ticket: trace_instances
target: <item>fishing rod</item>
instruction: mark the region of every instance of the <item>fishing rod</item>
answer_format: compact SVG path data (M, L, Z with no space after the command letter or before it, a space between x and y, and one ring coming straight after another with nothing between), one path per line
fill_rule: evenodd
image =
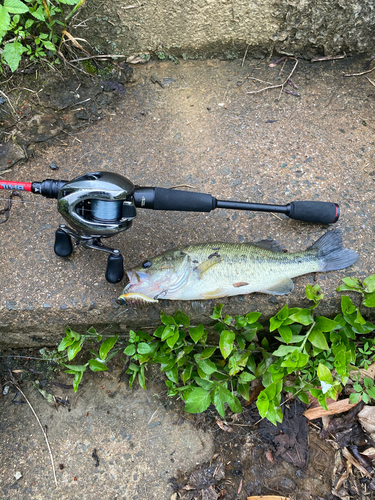
M310 201L295 201L285 205L277 205L219 200L209 194L155 187L141 187L133 185L131 181L117 173L105 172L96 172L82 175L70 181L63 180L47 179L41 182L21 182L0 180L0 188L17 192L26 191L49 198L57 199L57 209L69 225L61 224L55 234L54 253L61 257L68 257L73 252L73 244L92 249L103 251L109 254L105 276L108 282L115 283L121 281L124 275L123 258L119 250L108 247L101 242L100 238L108 238L130 228L136 215L136 208L158 210L200 212L210 212L216 208L279 213L300 221L325 224L336 223L341 212L337 203Z

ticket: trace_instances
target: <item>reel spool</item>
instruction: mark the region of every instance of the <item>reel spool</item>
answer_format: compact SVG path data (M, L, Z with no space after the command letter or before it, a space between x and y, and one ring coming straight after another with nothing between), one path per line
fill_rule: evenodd
M134 185L127 179L117 174L108 172L97 172L81 176L63 185L57 196L57 209L71 227L62 224L56 232L54 250L59 257L68 257L73 252L72 238L76 245L80 244L84 247L104 251L109 253L106 272L106 280L114 284L121 281L124 275L123 266L123 257L119 251L103 245L99 238L108 238L130 228L133 220L136 215L136 209L133 201L127 197L134 191Z

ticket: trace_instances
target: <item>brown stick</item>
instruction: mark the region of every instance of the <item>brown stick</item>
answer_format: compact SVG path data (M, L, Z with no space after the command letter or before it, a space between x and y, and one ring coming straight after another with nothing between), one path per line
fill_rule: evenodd
M343 76L348 77L356 76L360 76L371 72L375 70L375 67L369 70L358 73L350 74L343 74Z
M315 62L326 61L332 60L343 59L347 57L345 53L344 55L338 56L325 56L311 59L311 62Z
M284 82L280 84L274 85L268 86L270 87L265 87L261 89L254 91L250 91L246 93L248 94L252 94L259 93L266 90L277 88L281 88L281 90L283 90L289 79L290 79L294 72L298 64L298 59L294 58L290 58L288 59L293 59L296 61L292 70Z

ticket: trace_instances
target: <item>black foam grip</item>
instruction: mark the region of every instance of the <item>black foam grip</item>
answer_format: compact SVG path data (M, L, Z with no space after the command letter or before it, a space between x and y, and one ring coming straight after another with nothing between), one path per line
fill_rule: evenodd
M288 216L293 219L308 222L328 224L337 222L340 214L340 210L338 205L334 203L328 202L302 201L297 201L289 203L290 209Z
M209 212L216 207L216 199L210 194L190 192L186 191L162 188L154 188L155 195L154 199L153 210L160 210L186 211L197 212Z

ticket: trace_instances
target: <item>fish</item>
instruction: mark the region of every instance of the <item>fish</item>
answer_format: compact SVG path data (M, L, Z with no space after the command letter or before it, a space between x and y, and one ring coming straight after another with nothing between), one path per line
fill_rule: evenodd
M129 280L118 300L119 304L138 305L154 304L162 299L191 301L213 299L257 292L275 295L283 295L292 292L294 288L293 278L309 273L333 271L349 267L357 261L359 255L354 251L343 247L342 236L339 231L333 230L326 233L304 251L289 253L276 242L272 240L264 240L254 243L229 243L221 242L194 244L167 251L144 262L133 269L125 271Z

